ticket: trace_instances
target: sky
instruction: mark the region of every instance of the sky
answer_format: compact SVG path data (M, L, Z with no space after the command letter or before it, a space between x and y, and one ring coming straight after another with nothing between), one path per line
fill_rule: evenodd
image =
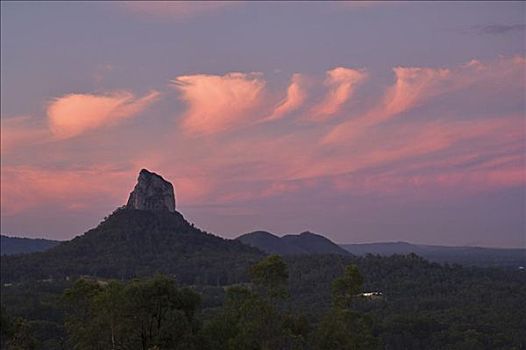
M69 240L95 226L117 207L124 205L142 167L156 172L174 184L178 211L201 228L229 239L253 230L266 230L280 235L305 231L320 233L339 243L399 241L427 244L526 248L526 2L42 2L1 2L1 234Z

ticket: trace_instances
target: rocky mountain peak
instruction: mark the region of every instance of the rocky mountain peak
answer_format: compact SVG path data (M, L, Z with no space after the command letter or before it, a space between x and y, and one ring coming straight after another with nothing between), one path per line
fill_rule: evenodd
M172 184L159 175L142 168L139 174L138 181L134 189L130 194L126 207L131 209L150 210L164 210L172 212L175 212L175 199L174 190Z

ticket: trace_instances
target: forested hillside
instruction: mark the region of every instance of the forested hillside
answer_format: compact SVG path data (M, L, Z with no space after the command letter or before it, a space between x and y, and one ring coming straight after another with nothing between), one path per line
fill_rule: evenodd
M248 266L263 256L262 252L234 240L227 240L197 229L178 212L140 210L119 208L95 228L82 235L61 244L47 251L21 256L1 256L1 278L3 283L10 283L25 280L56 280L73 279L85 275L107 278L127 279L142 276L150 276L159 272L176 277L180 282L192 284L229 284L245 279Z
M456 265L442 265L429 262L415 255L349 257L330 255L285 257L287 282L272 284L276 289L272 308L261 298L266 293L253 273L246 272L251 278L250 282L227 286L204 284L188 285L177 281L177 288L189 287L186 293L197 293L200 302L192 307L192 318L180 322L178 331L189 332L198 338L205 332L212 348L221 348L213 340L223 336L233 340L226 349L244 349L246 344L253 344L248 348L262 349L260 331L262 327L258 320L280 326L275 340L270 329L266 341L287 342L281 349L331 349L332 344L319 341L345 335L345 324L352 324L361 331L348 341L357 341L387 349L518 349L526 347L525 320L526 275L525 271L481 268L467 268ZM68 309L63 296L65 290L79 287L72 281L51 282L41 281L2 286L2 305L11 319L21 317L27 320L21 329L29 333L42 349L58 349L60 344L71 340L68 330ZM356 283L343 288L350 291L352 302L348 312L334 311L334 281L345 275L347 266L355 265L363 279L363 285ZM127 288L121 281L116 285L109 280L90 278L83 280L101 288L115 285L119 293ZM379 297L359 297L361 292L382 292ZM326 326L328 315L339 323L343 330L334 325ZM208 349L200 343L195 349ZM238 326L227 327L232 322ZM269 317L266 321L257 317ZM254 320L250 324L242 320ZM362 286L353 291L356 285Z
M58 245L60 241L51 240L43 239L38 239L15 237L0 235L0 247L1 255L11 255L29 253L43 251L47 250Z

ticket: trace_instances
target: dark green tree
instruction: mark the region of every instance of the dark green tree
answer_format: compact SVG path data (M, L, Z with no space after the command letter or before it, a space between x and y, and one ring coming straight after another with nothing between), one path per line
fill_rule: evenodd
M80 350L111 348L111 343L106 343L105 329L100 321L100 314L94 303L95 299L103 290L101 286L95 282L83 279L79 279L72 288L68 289L64 292L64 303L67 316L65 320L65 327L69 337L69 343L72 348Z
M0 309L0 349L5 349L8 343L12 338L14 334L14 325L12 320L3 306L1 306Z
M196 347L197 341L198 323L194 316L201 300L198 294L187 288L177 288L174 280L160 275L153 278L144 280L134 280L126 284L119 282L102 283L80 280L70 289L65 292L65 300L68 307L68 316L66 320L66 328L70 336L70 345L75 349L150 349L154 348L165 349L191 349Z
M37 348L37 343L33 335L32 330L28 321L20 317L13 319L8 315L4 307L1 307L0 312L0 331L1 329L0 338L0 349L13 350L31 350Z
M305 341L309 327L305 319L291 314L287 314L277 305L277 301L287 296L288 275L287 266L280 256L270 256L255 264L250 270L252 289L245 286L235 286L228 289L222 311L215 318L206 324L203 330L203 336L208 349L223 349L236 350L252 349L256 350L265 349L304 349Z
M288 295L288 275L287 266L282 257L274 254L263 259L251 267L249 274L252 282L256 290L261 293L272 301L279 299L286 298Z
M318 327L315 337L315 349L324 350L334 349L349 350L374 349L379 346L378 341L372 334L372 320L369 318L351 309L353 301L361 290L364 280L356 265L351 264L346 267L342 276L334 280L332 284L332 298L333 306L329 312L324 316Z
M350 308L353 301L357 296L363 286L364 280L358 269L358 267L354 264L349 264L345 269L343 276L335 279L332 284L332 300L335 307L342 309Z

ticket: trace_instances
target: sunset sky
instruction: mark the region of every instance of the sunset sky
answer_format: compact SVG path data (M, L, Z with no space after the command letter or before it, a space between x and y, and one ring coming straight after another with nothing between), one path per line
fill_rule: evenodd
M253 3L59 2L1 2L1 233L16 236L68 239L85 232L126 201L142 167L158 173L175 185L178 210L202 229L230 238L259 228L279 234L314 231L340 243L403 241L428 244L526 247L526 2L362 3L328 2Z

